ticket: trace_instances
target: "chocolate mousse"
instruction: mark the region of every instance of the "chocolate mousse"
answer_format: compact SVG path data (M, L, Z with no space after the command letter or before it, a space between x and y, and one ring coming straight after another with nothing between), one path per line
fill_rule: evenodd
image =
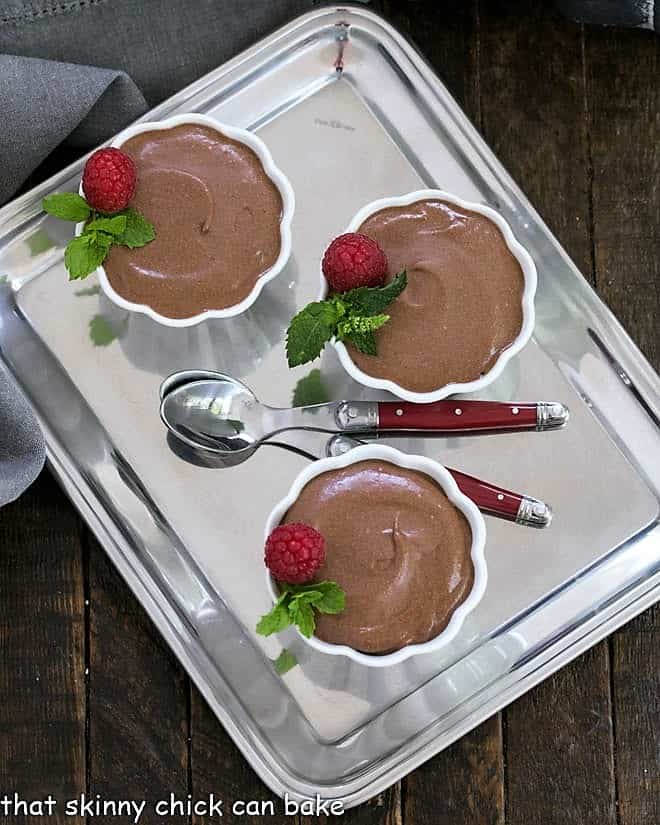
M438 484L426 474L380 460L366 460L341 469L324 473L309 481L282 522L304 522L318 530L326 539L326 560L314 579L336 581L346 594L346 609L338 615L318 615L315 636L330 643L344 644L365 653L384 654L414 643L423 643L437 636L446 626L455 610L467 597L473 586L474 570L471 555L472 533L464 514L451 502Z
M491 368L499 355L519 334L523 323L522 308L524 277L519 262L509 249L498 226L486 216L438 199L428 199L379 211L365 220L358 230L376 240L388 258L388 281L405 268L409 284L402 294L387 310L392 319L376 333L378 350L377 356L366 355L347 344L352 359L361 370L370 376L390 380L411 391L430 392L449 383L474 381Z
M147 305L167 318L188 318L206 310L223 309L237 304L249 295L258 279L274 265L281 248L280 223L283 205L279 190L264 169L260 159L250 147L204 125L186 124L167 129L148 131L130 138L120 147L136 162L137 186L131 205L155 225L156 239L144 247L133 249L117 245L112 247L103 264L114 291L130 302Z

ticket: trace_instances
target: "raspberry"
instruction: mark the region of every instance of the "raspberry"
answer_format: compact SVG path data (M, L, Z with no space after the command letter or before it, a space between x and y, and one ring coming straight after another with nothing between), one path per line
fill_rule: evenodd
M102 148L93 153L87 161L83 172L82 183L83 191L87 201L92 208L105 213L113 213L125 208L134 194L136 179L135 165L131 157L116 148Z
M325 561L325 541L322 535L309 525L302 523L291 523L281 525L274 529L266 541L264 560L265 564L277 580L292 584L300 584L310 581Z
M340 292L363 286L371 287L383 284L387 271L387 258L377 243L368 236L358 233L348 233L339 236L333 240L326 250L322 262L322 271L332 290Z

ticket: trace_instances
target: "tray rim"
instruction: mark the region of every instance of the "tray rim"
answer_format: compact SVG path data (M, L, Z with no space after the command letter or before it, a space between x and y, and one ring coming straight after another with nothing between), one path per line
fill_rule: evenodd
M69 497L206 699L212 709L251 766L270 789L282 797L286 791L293 798L308 798L300 789L305 784L278 762L270 765L249 729L252 723L242 724L239 715L242 710L239 700L231 697L237 713L232 713L220 701L192 655L181 643L174 619L175 613L167 603L158 603L152 591L157 587L150 578L148 587L137 576L126 556L128 542L113 534L93 510L94 496L50 431L47 422L42 421L47 439L48 462ZM342 800L348 808L377 794L584 651L660 599L660 572L656 572L621 595L592 619L582 623L566 636L545 648L534 660L537 666L495 697L479 705L478 710L443 733L433 736L404 758L384 757L376 776L364 781L361 775L346 782L321 787L325 791L334 791L325 798ZM476 140L488 161L499 166L498 161L431 68L410 42L401 35L381 16L360 6L343 5L326 7L303 14L229 61L206 75L140 118L137 122L165 114L182 100L200 92L285 39L294 37L298 30L316 22L320 28L329 21L339 22L338 16L363 19L377 26L403 50L435 93L455 104L460 125ZM660 393L660 379L618 321L586 281L599 310L609 321L608 338L616 340L616 350L628 372L635 375L644 389L644 397L651 409L658 410L657 398ZM12 212L15 225L40 212L34 204L38 196L69 176L82 166L84 158L66 167L41 184L0 209L0 223ZM557 252L569 261L568 256L514 182L509 178L506 184L526 205L545 229ZM343 794L342 789L359 781L362 785ZM423 739L426 730L416 735Z

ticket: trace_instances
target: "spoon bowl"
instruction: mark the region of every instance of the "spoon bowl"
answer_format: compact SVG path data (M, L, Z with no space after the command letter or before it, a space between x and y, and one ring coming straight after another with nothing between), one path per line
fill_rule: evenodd
M260 429L262 406L248 387L236 379L219 373L207 373L194 371L185 375L177 374L168 378L161 389L160 417L171 433L193 450L201 449L207 453L244 459L252 454L261 441Z

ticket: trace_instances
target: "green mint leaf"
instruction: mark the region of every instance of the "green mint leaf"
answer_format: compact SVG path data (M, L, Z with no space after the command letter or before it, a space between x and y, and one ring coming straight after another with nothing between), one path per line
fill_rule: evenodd
M71 192L64 192L62 193L56 193L46 196L42 201L42 208L48 213L60 219L76 222L81 222L87 220L91 213L90 207L84 199L79 194Z
M315 605L323 599L323 593L318 590L308 590L294 595L291 601L295 600L302 604L306 604Z
M354 334L362 335L363 334L373 332L383 326L389 320L390 316L385 314L370 316L351 315L345 320L339 321L337 332L337 338L341 340Z
M360 287L342 294L342 299L357 315L372 316L382 313L401 293L407 285L407 275L404 269L387 285L380 287Z
M86 233L96 230L110 235L115 239L120 236L125 232L127 225L127 216L122 213L112 217L102 217L96 218L86 225L84 231Z
M345 336L345 339L354 345L357 350L365 354L373 356L377 355L377 346L376 339L372 331L365 332L352 332Z
M138 212L134 209L130 207L118 214L126 219L126 226L122 233L114 238L115 243L126 246L130 248L135 248L143 246L155 239L155 230L152 224Z
M299 599L295 599L289 603L289 615L293 624L297 626L304 637L309 638L313 635L316 625L312 606L306 602Z
M108 250L113 243L113 236L104 231L90 230L92 231L84 230L82 236L91 238L91 242Z
M274 633L280 632L290 625L292 621L289 610L285 604L280 600L273 608L270 612L261 617L256 628L256 632L261 635L268 636Z
M289 598L293 598L296 595L307 592L319 590L319 584L315 583L304 585L298 584L282 583L281 587L284 587Z
M111 242L107 242L97 233L91 233L82 235L71 240L65 250L64 262L69 274L69 280L83 279L93 272L105 259Z
M377 353L377 343L373 332L383 326L389 319L390 315L382 314L384 315L367 316L351 315L347 320L339 322L337 336L339 340L346 340L351 342L359 351L369 355L375 356Z
M318 587L322 592L322 596L321 600L317 601L314 606L319 612L329 614L337 614L341 612L345 609L345 592L333 581L327 581L319 584Z
M292 407L306 406L323 403L330 401L330 396L322 382L321 373L320 369L314 368L310 373L299 380L294 388L292 400Z
M274 669L279 675L283 675L295 667L298 663L297 659L291 652L284 648L279 655L273 662Z
M339 319L339 311L334 300L310 303L304 308L292 319L287 332L286 350L289 367L294 367L313 360L319 355L327 342L331 340L336 331L336 326Z

